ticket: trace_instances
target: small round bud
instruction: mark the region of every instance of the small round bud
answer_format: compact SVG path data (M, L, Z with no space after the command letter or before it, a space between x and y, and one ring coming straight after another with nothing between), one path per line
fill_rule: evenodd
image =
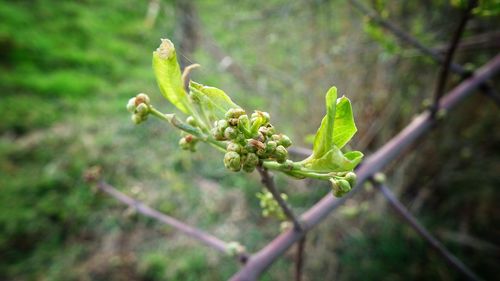
M222 132L216 127L215 127L211 129L211 134L215 140L221 141L225 139L224 138L223 132Z
M242 152L242 148L239 144L232 142L228 142L226 148L227 151L231 151L235 152L240 153Z
M337 183L341 192L345 194L351 190L351 186L348 181L343 179L339 179Z
M286 148L292 145L292 142L289 137L285 135L281 135L281 141L280 139L279 144L285 147Z
M229 119L236 118L236 119L245 114L245 111L243 109L239 108L232 108L227 111L225 115L226 119Z
M248 153L243 164L243 170L246 172L251 172L255 169L259 162L259 159L257 155L253 153Z
M273 156L276 160L278 163L282 163L286 162L286 161L288 157L288 152L285 147L284 147L280 145L278 146L277 146L273 154Z
M261 126L258 131L258 132L264 136L267 136L268 132L268 130L267 126Z
M270 117L269 113L260 111L256 111L251 115L251 119L255 119L262 118L262 124L265 124L269 122L270 121Z
M238 133L239 133L235 128L231 127L227 127L224 131L224 136L225 138L230 140L234 139L238 137Z
M277 148L277 143L274 141L268 141L266 144L266 149L265 147L266 152L271 153Z
M243 131L245 130L249 130L250 128L250 121L248 117L248 115L244 114L246 115L243 115L239 116L238 121L238 127L242 129L239 129Z
M252 143L252 141L256 141L252 139L249 139L244 148L244 150L245 150L249 153L253 153L257 151L257 149Z
M228 120L230 126L238 126L239 122L239 119L237 118L232 118Z
M193 116L188 116L186 120L186 123L194 127L197 127L198 126L198 122L196 120Z
M130 99L129 100L127 104L127 107L126 107L129 112L134 113L135 109L136 109L136 105L135 104L136 99L135 97Z
M268 131L268 135L266 136L271 137L274 133L275 135L276 131L273 125L269 124L267 126Z
M353 172L348 172L345 176L345 178L349 183L351 187L354 187L356 184L357 177L355 173Z
M145 103L146 105L150 105L150 100L149 96L143 93L141 93L136 96L135 105L137 106L142 103Z
M216 127L223 132L229 125L229 123L225 120L220 120L216 122Z
M386 177L384 173L379 172L377 173L373 176L373 180L377 183L381 184L385 182L386 182Z
M144 103L140 103L136 108L136 113L141 116L147 116L149 113L149 106Z
M181 149L186 150L191 150L191 144L187 141L185 137L184 137L179 140L179 147L180 145Z
M131 118L131 120L132 120L134 124L139 124L143 121L143 117L137 114L133 114Z
M239 154L235 152L231 151L229 152L227 152L224 157L224 164L226 168L232 171L236 171L234 172L240 171L241 167L241 158Z
M245 247L240 244L241 243L236 242L232 241L234 242L229 242L226 247L226 251L228 255L232 256L236 256L241 254L245 252Z

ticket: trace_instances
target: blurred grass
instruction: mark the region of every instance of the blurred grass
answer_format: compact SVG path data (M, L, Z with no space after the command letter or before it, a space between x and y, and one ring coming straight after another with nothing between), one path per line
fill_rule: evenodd
M172 230L142 217L99 194L82 180L84 171L93 166L102 166L104 178L127 193L166 213L198 226L228 241L238 240L252 251L258 250L279 232L278 222L261 218L255 193L261 189L257 175L231 174L224 169L218 153L205 146L192 155L177 150L178 133L156 120L137 126L132 124L125 109L126 100L140 91L149 93L155 105L167 113L174 110L158 93L151 68L151 51L157 47L160 38L171 37L179 41L178 12L173 1L162 1L159 16L153 29L143 24L149 3L129 1L90 1L64 2L43 0L0 3L0 17L5 24L0 25L0 111L2 115L0 128L0 280L219 280L228 278L238 267L230 258L221 256ZM222 88L247 109L261 108L270 111L275 122L300 145L306 145L306 136L315 132L322 116L324 91L334 84L354 102L359 134L352 147L362 146L367 154L377 148L404 126L419 109L420 102L432 92L436 67L410 50L380 47L373 35L363 33L363 20L342 1L246 1L230 2L217 0L196 2L202 34L212 37L223 51L241 65L251 84L245 85L220 64L203 41L192 55L179 50L186 58L203 66L193 77L198 81ZM484 97L474 97L447 121L432 138L421 143L391 170L391 183L407 205L438 235L452 231L493 242L499 233L490 226L499 224L497 177L500 136L491 130L499 121L494 108ZM456 275L407 227L402 225L373 190L357 195L309 236L305 272L310 281L320 278L384 280L455 279ZM408 30L430 45L443 43L443 35L453 29L453 21L441 16L445 11L452 20L460 13L441 1L431 10L412 2L382 6ZM330 190L326 184L290 180L278 175L278 182L289 195L291 204L298 213L303 212ZM446 240L448 246L483 276L496 276L499 253ZM265 274L263 280L288 280L293 274L293 255L289 252ZM464 56L459 59L479 65L492 56L489 52ZM480 19L476 25L477 32L499 26L490 19ZM380 128L370 135L370 127Z

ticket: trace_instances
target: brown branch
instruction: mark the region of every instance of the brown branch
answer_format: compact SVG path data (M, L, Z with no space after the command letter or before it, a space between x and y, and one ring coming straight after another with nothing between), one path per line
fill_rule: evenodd
M467 23L471 16L472 9L478 4L475 0L470 0L467 8L463 10L462 16L458 25L457 29L454 34L448 49L446 53L445 58L440 71L438 80L436 88L434 95L434 104L431 110L431 116L434 117L437 111L438 103L440 99L444 93L447 80L454 54L465 29Z
M216 237L205 232L197 228L188 225L178 220L149 207L140 201L134 199L122 193L112 186L102 181L97 183L97 187L121 202L127 205L143 215L154 219L160 222L168 225L216 250L223 253L228 254L228 248L230 244L221 240ZM249 254L242 252L236 256L240 263L245 263L248 259Z
M295 281L301 281L302 279L302 275L304 256L304 247L305 249L306 236L304 235L299 241L297 244L297 251L295 265L296 265L295 270Z
M376 184L375 182L375 186L381 191L383 195L388 201L391 206L421 237L429 243L431 247L435 250L452 266L471 280L480 280L478 276L473 272L460 260L450 252L422 225L416 219L395 196L388 187L382 184Z
M233 276L231 280L245 281L256 280L262 273L265 270L290 247L304 236L306 232L310 230L326 218L326 216L338 207L348 198L360 190L363 182L382 169L398 156L409 146L430 130L435 121L431 118L429 112L424 112L415 118L409 125L377 151L369 157L355 170L358 177L358 184L345 196L339 199L335 199L331 194L327 195L301 216L301 225L303 229L302 233L290 230L281 234L262 249L251 256L243 268ZM452 90L440 100L439 105L440 109L449 110L468 96L482 84L500 71L500 55L499 54L478 70L475 75L467 79Z
M398 27L389 21L385 20L374 11L366 7L357 0L349 0L352 5L361 12L366 15L369 19L378 24L390 32L400 40L412 46L423 54L431 58L436 62L440 64L445 64L445 57L438 52L424 45L414 37L408 34ZM493 98L491 99L500 107L500 99L493 87L488 81L484 81L481 87L482 92L487 96ZM450 70L465 79L471 76L472 72L460 65L452 62L449 65Z
M258 166L257 169L261 177L261 182L272 195L279 205L285 214L288 219L292 222L294 226L294 230L299 231L297 232L303 231L299 221L287 204L280 195L275 185L273 177L269 171L265 167Z

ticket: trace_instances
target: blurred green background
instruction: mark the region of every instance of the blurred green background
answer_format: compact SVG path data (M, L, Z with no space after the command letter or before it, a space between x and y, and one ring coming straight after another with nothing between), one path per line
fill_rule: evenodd
M141 217L85 183L83 175L91 167L101 167L103 178L129 195L142 200L161 211L199 227L227 241L240 241L251 252L257 251L279 233L279 222L261 217L256 193L261 190L258 175L226 172L219 153L201 145L198 152L190 154L177 149L178 132L154 119L135 127L125 107L127 100L141 91L150 94L154 104L164 112L176 112L160 95L151 68L151 54L163 37L173 39L183 65L199 62L203 67L193 73L194 80L226 90L236 102L248 110L261 109L270 112L275 125L293 139L296 146L310 147L308 136L315 133L324 112L323 95L332 84L352 100L359 131L350 146L369 155L404 127L422 108L422 102L433 95L439 68L430 60L367 20L346 1L334 0L156 1L41 1L1 1L0 6L0 219L0 280L227 280L238 268L236 262L154 221ZM445 245L483 278L492 279L500 274L500 207L500 138L498 106L478 93L461 104L427 137L422 139L387 169L388 183L408 207ZM304 280L455 280L461 278L410 228L401 222L377 192L368 186L308 235ZM429 46L444 51L462 12L448 1L374 1L363 2ZM455 60L472 69L480 66L499 52L499 15L482 14L470 20ZM278 176L278 187L289 195L289 202L297 213L302 213L330 191L328 185L318 182L297 181ZM293 249L272 266L262 280L288 280L293 277ZM456 76L450 75L448 89L459 82Z

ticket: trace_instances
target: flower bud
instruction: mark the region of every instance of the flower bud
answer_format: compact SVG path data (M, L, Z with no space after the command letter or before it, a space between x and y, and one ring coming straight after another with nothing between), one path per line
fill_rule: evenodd
M135 104L136 99L135 97L130 99L129 100L127 104L127 107L126 107L129 112L134 113L135 109L136 109L136 105Z
M351 190L351 186L347 180L341 179L339 179L337 185L338 183L339 188L344 194L350 191Z
M271 153L277 148L277 143L274 141L268 141L266 144L266 149L265 147L266 152Z
M251 118L252 119L262 118L262 124L265 124L269 122L270 121L270 117L269 113L260 111L254 111L256 112L252 113Z
M267 136L270 137L276 133L276 131L273 125L269 124L267 126L268 132Z
M143 117L137 114L133 114L131 118L131 120L132 120L135 125L136 123L136 125L141 123L143 121Z
M143 93L139 93L136 97L135 101L135 105L137 106L142 103L145 103L146 105L150 105L150 100L149 96Z
M244 150L245 150L249 153L253 153L257 151L257 150L256 146L253 145L253 141L256 141L252 139L249 139L244 148Z
M188 116L186 120L186 123L194 127L197 127L198 126L198 122L196 120L193 116Z
M281 141L280 139L279 144L285 147L286 148L292 145L292 143L289 137L285 135L281 135Z
M224 164L226 168L232 171L236 171L234 172L240 171L241 167L241 158L239 154L235 152L231 151L229 152L227 152L224 157Z
M229 119L236 118L236 119L245 114L245 111L243 109L239 108L234 108L229 110L228 110L225 115L226 119Z
M345 176L345 178L349 183L351 187L354 187L356 184L357 177L355 173L353 172L348 172Z
M143 117L148 115L149 113L149 106L144 103L140 103L136 108L136 110L135 110L138 115L143 116Z
M179 140L179 147L180 145L181 149L186 150L191 150L191 144L187 141L185 137L184 137Z
M224 136L222 132L223 131L221 131L216 127L215 127L211 129L211 134L214 139L220 141L224 140Z
M240 153L242 152L242 148L239 144L232 142L228 142L226 148L227 151L231 151L235 152Z
M276 160L278 163L282 163L286 162L286 161L288 157L288 152L285 147L284 147L280 145L278 146L277 146L273 154L273 156Z
M248 117L248 115L244 114L246 115L243 115L239 116L238 121L238 127L239 127L241 131L248 131L250 128L250 121Z
M239 133L235 128L231 127L227 127L224 131L224 136L225 138L230 140L234 139L238 137L238 133Z
M255 169L259 162L259 159L257 155L253 153L248 153L246 156L246 158L243 164L243 170L246 172L251 172Z
M229 125L229 123L225 120L220 120L216 122L216 126L220 131L224 132L224 131Z
M239 122L239 119L237 118L230 118L229 120L228 118L229 125L232 126L238 126Z

